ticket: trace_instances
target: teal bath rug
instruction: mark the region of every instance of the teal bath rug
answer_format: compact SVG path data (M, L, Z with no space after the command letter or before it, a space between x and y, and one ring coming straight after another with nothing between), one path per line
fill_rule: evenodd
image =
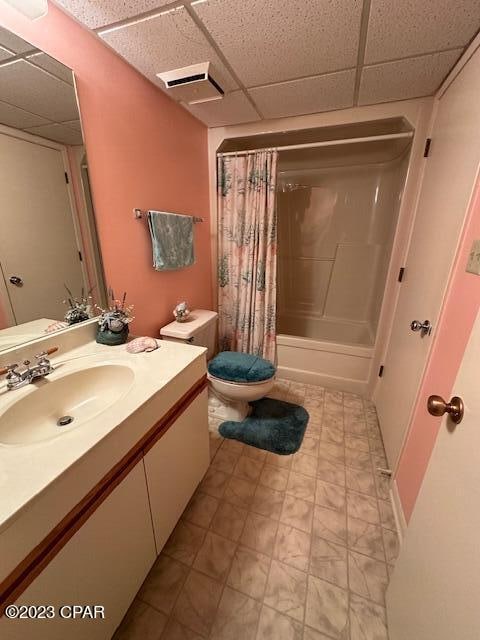
M246 444L281 455L289 455L295 453L300 448L305 432L309 417L307 411L301 406L287 402L269 398L264 398L251 403L252 411L250 415L241 422L231 421L223 422L219 428L220 434L225 438L234 439Z

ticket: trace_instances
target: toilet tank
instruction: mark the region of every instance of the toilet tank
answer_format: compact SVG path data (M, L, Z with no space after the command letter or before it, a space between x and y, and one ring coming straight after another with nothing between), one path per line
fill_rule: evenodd
M184 322L180 322L174 321L160 329L160 335L164 340L178 341L205 347L208 349L207 356L207 360L211 359L215 353L216 329L218 313L208 310L197 309L190 312L188 319Z

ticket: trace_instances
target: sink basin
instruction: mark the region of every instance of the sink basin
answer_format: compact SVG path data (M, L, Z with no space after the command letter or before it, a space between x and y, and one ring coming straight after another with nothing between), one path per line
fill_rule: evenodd
M46 377L24 388L30 392L26 395L14 390L7 393L19 393L20 397L0 415L0 444L9 445L21 445L31 444L58 437L85 423L106 410L120 398L128 392L134 381L134 372L129 366L115 364L109 364L83 369L55 378Z

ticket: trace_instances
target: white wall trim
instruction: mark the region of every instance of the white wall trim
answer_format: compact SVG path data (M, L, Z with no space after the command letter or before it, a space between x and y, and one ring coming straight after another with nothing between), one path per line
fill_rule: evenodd
M392 506L396 524L399 541L400 545L402 545L406 532L408 526L405 517L401 502L397 484L395 479L392 479L390 490L390 499Z

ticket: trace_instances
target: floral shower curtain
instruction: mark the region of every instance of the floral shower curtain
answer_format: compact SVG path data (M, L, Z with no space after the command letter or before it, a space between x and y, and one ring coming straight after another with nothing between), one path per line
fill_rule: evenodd
M217 165L218 187L218 239L219 333L220 349L252 353L275 362L276 350L276 273L277 231L275 206L277 151L266 150L245 155L218 157Z

